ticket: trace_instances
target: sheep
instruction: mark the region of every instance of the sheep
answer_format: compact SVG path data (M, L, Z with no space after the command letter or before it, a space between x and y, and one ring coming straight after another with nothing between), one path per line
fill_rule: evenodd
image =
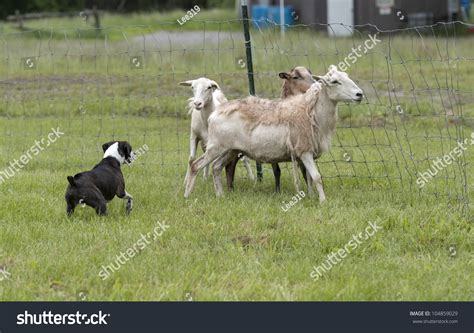
M301 94L306 92L315 81L313 77L312 73L308 68L301 66L297 66L289 72L283 72L279 73L279 77L284 80L282 85L281 92L281 98L284 99L296 95Z
M363 92L348 76L345 72L340 72L335 65L330 65L327 75L315 77L318 82L313 83L306 93L285 99L270 100L253 97L230 101L221 105L209 118L209 133L207 150L205 154L191 164L189 177L186 183L185 198L189 197L193 189L198 171L214 161L213 172L216 195L220 197L223 193L220 176L223 166L237 154L242 153L254 160L261 162L281 162L301 160L305 167L309 185L315 184L320 203L324 202L326 197L323 188L322 179L314 160L330 149L331 140L336 128L338 102L362 102Z
M208 134L208 118L220 104L227 102L227 99L216 82L207 78L197 78L199 79L184 81L179 83L180 85L192 87L193 97L189 99L188 105L191 116L190 148L189 165L195 160L198 142L201 142L202 149L205 153ZM247 170L249 178L255 180L248 158L244 158L243 162ZM204 174L204 178L208 178L208 167L206 167ZM189 173L189 167L186 176L185 183Z
M310 70L302 66L298 66L287 72L280 72L279 77L284 80L281 90L281 98L284 99L297 94L305 93L315 81ZM239 157L236 158L226 165L227 186L229 191L233 191L233 185L236 167ZM278 163L271 163L275 181L275 190L278 194L280 191L280 182L281 172ZM299 163L301 169L306 182L306 174L303 164Z

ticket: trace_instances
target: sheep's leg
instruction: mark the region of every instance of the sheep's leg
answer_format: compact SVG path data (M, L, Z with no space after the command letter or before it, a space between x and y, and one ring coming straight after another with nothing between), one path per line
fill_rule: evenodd
M298 160L298 164L302 173L304 179L307 186L308 195L311 196L312 196L313 192L313 186L309 172L308 172L303 163L301 160Z
M193 161L195 160L196 156L197 147L199 142L199 140L194 131L191 131L190 140L190 154L188 162L188 166L186 174L183 185L186 185L189 175L190 171L190 167Z
M222 169L237 157L237 153L232 151L221 156L216 160L215 161L213 165L213 174L214 184L217 197L218 196L222 196L223 194L223 188L222 181L221 177Z
M302 154L301 159L304 164L312 182L316 183L316 187L319 197L319 199L320 203L324 202L326 198L325 195L323 188L322 179L320 174L314 161L312 153L307 152Z
M204 169L203 175L203 179L206 180L209 178L209 166L206 166ZM206 145L204 141L201 141L201 147L204 153L206 152Z
M313 187L314 185L311 179L311 177L304 164L301 160L298 160L298 163L304 179L307 186L308 195L311 196L313 195Z
M303 164L304 171L303 172L303 168L302 171L305 176L305 181L307 185L307 187L308 195L311 196L313 195L313 183L311 179L311 176L309 172L306 168L305 169Z
M253 174L248 157L244 156L242 159L242 163L243 162L247 172L247 176L248 176L250 180L255 181L255 176Z
M291 154L292 166L292 172L294 185L297 193L301 192L300 191L300 185L299 176L297 170L297 163L295 158L293 154Z
M298 164L302 173L303 177L305 181L305 183L308 183L308 177L305 166L304 165L301 160L298 160Z
M211 163L220 156L227 152L221 148L213 146L209 147L205 154L193 162L190 167L190 172L189 177L187 180L184 197L188 198L193 189L195 184L197 173L206 166Z
M234 187L233 185L234 181L235 172L237 163L238 163L239 158L237 155L232 161L225 166L226 171L227 187L229 191L233 191Z
M281 174L281 170L278 164L279 163L271 163L274 176L275 180L275 192L280 193L281 191L280 184Z

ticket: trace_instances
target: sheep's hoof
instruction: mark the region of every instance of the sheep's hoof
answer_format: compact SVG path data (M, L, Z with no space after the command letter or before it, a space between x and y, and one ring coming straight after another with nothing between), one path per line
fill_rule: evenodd
M320 204L324 204L326 202L326 198L324 197L320 197L319 200Z

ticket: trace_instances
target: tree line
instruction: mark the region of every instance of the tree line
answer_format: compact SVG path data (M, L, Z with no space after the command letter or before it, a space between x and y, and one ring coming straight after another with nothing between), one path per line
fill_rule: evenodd
M75 1L67 0L0 0L0 19L4 19L9 15L14 14L18 9L21 13L44 12L59 12L80 11L95 6L100 10L122 13L149 11L161 11L178 8L187 9L194 7L197 3L201 8L218 7L233 7L235 0L140 0L77 0Z

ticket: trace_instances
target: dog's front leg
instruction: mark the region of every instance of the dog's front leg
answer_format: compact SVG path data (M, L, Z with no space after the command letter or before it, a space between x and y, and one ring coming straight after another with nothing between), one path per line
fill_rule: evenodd
M117 193L117 196L122 199L127 200L126 209L127 214L130 214L131 210L132 212L133 204L133 196L129 194L129 193L124 190L123 193Z
M127 199L126 210L126 211L128 214L132 211L133 205L133 196L129 194L129 193L125 191L125 195L124 199Z
M129 214L131 211L133 207L133 196L128 193L125 189L123 184L121 184L118 189L116 193L117 197L121 198L122 199L127 200L126 209L127 214Z

